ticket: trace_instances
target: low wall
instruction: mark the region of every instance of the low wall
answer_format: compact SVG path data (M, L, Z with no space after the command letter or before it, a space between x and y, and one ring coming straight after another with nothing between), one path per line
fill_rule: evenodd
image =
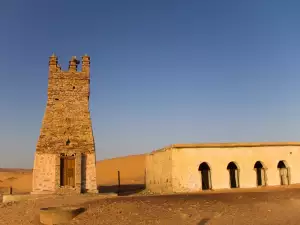
M6 194L2 196L2 201L3 203L14 202L24 201L32 199L36 199L37 197L33 195L28 194L14 195L8 195L10 194L6 195Z

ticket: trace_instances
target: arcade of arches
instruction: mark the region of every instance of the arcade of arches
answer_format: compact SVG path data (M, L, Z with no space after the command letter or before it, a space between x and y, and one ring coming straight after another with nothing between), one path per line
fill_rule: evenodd
M275 186L295 184L300 184L300 143L236 143L230 144L182 144L174 145L149 153L146 158L146 188L155 193L193 192L202 191L223 189L246 188L253 188L269 186Z
M199 167L199 171L201 172L201 178L202 190L208 190L212 189L210 168L206 162L202 162ZM230 162L227 167L227 169L229 173L229 178L230 188L238 188L239 186L239 170L237 164L234 162ZM257 161L254 165L254 169L256 174L256 184L258 187L261 186L265 186L267 185L266 176L266 169L263 165L261 161ZM277 166L279 175L280 185L286 185L290 184L289 173L289 168L287 165L287 163L282 160L278 162Z

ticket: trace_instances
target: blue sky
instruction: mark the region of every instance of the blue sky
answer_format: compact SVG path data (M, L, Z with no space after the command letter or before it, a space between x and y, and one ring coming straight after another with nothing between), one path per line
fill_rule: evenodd
M98 160L131 154L144 153L174 143L209 142L300 141L300 26L299 1L260 0L244 1L157 0L57 1L9 0L0 3L0 138L0 167L32 167L36 143L38 138L47 98L48 58L53 52L57 54L63 69L68 68L68 62L73 55L80 57L86 53L91 56L91 91L90 106Z

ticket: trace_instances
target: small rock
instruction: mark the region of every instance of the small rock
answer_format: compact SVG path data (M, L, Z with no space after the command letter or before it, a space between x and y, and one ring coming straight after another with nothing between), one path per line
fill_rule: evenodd
M192 217L192 215L191 214L181 213L180 214L180 215L182 219L186 219Z

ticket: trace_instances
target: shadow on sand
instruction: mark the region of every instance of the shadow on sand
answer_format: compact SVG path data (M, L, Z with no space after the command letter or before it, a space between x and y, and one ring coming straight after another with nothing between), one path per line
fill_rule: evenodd
M104 185L99 185L98 188L99 193L116 193L120 196L125 196L138 193L144 190L145 189L145 185L143 184L122 184L124 185L120 185L120 187L117 185L106 186Z
M207 218L205 218L201 220L197 225L208 225L208 222L211 220Z

